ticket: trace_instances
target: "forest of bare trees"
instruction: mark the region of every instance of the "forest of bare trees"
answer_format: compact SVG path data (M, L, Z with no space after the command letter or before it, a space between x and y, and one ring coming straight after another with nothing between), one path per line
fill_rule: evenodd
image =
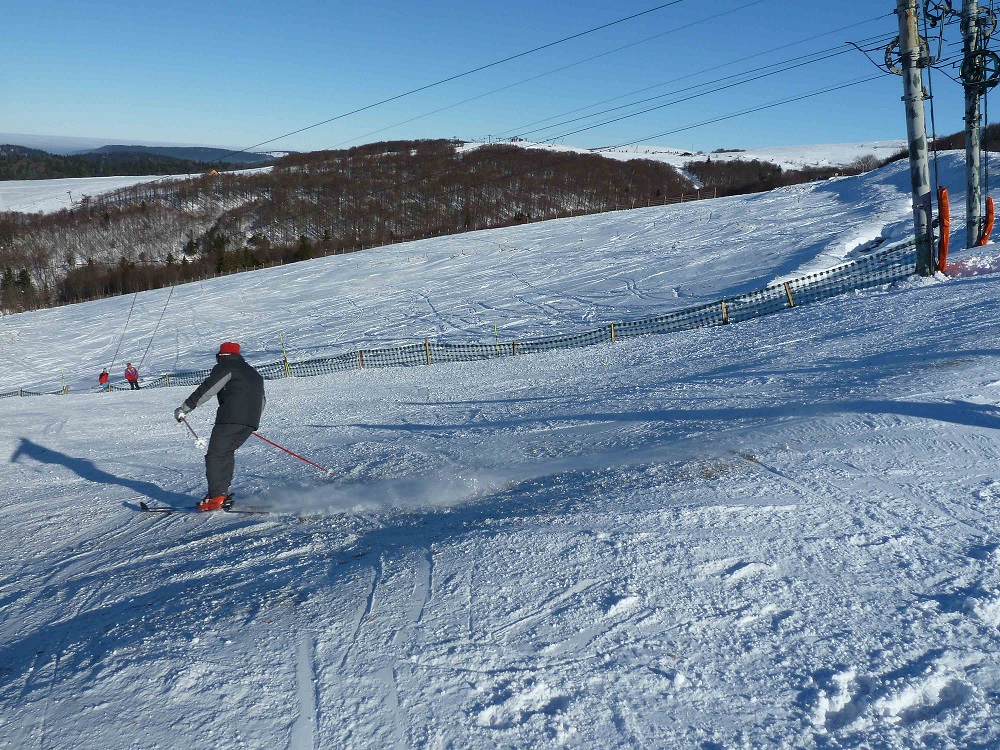
M155 288L214 274L337 253L426 236L502 226L577 213L593 213L627 205L655 204L694 189L689 181L669 165L640 160L622 162L588 154L555 154L508 145L490 145L466 150L457 142L439 140L377 143L347 150L288 155L269 170L205 175L197 178L137 185L82 202L74 208L51 214L0 214L0 304L9 311Z
M141 184L83 201L74 208L49 214L0 213L0 306L8 312L162 287L219 274L436 235L503 226L558 217L670 202L696 186L685 174L666 164L645 160L617 161L594 154L556 153L501 143L465 149L459 141L387 141L345 150L293 154L280 159L272 169L207 174L196 178ZM865 169L824 169L786 170L768 162L709 160L686 163L685 173L719 195L753 192Z

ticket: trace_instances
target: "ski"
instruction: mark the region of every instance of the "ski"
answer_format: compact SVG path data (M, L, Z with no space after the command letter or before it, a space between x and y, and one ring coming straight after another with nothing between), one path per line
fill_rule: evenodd
M201 513L217 511L199 511L196 506L151 506L140 500L139 505L142 512L167 514L177 512L196 512ZM271 512L263 509L239 509L231 507L222 507L221 512L236 514L267 515Z

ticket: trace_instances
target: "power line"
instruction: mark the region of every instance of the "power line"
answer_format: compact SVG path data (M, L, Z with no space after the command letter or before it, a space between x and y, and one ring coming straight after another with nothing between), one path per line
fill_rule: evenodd
M218 162L229 156L245 152L335 121L458 79L511 61L596 32L655 12L678 4L686 0L671 0L671 1L635 14L607 23L507 57L405 92L327 119L316 123L223 155L215 160Z
M885 19L896 14L888 13L825 32L749 55L736 58L724 63L660 83L645 87L580 108L565 112L500 132L500 136L513 133L520 133L526 128L609 103L657 88L691 78L708 72L779 51L820 38Z
M706 91L663 105L667 106L719 91L766 77L845 54L851 51L840 47L834 47L782 61L758 68L744 71L644 99L621 105L520 133L521 138L537 132L567 125L594 117L647 103L685 92L721 83L732 79L759 73L763 74L724 86ZM870 39L885 39L884 34ZM656 107L635 114L651 111Z
M710 94L719 92L798 68L847 53L850 50L842 49L837 52L826 56L801 62L772 71L731 83L706 91L690 95L648 108L557 135L544 140L543 143L562 139L573 135L654 111L685 102Z
M767 0L754 0L740 6L708 16L703 18L601 53L521 80L516 82L417 116L346 140L333 145L334 149L344 145L415 121L516 87L569 69L645 43L739 11L769 1Z
M847 88L852 86L877 80L892 75L886 72L876 76L854 80L833 86L820 89L804 94L780 100L763 105L722 116L679 128L648 136L617 145L590 150L596 153L602 151L612 150L626 146L639 144L657 138L719 122L795 102L823 94Z

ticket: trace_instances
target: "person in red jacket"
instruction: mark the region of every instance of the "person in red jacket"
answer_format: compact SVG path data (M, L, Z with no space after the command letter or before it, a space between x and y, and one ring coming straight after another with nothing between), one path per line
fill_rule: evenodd
M109 379L109 374L106 367L99 376L99 383L102 390L108 390L109 386L108 387Z
M139 371L129 362L126 367L124 374L125 379L127 380L132 390L139 390L140 388L138 383L139 377Z

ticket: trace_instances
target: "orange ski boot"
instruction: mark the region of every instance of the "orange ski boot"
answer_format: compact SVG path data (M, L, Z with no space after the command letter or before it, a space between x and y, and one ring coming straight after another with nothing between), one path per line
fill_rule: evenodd
M219 495L221 496L207 497L207 496L196 505L196 509L200 511L214 511L223 509L223 506L227 498L227 495Z

